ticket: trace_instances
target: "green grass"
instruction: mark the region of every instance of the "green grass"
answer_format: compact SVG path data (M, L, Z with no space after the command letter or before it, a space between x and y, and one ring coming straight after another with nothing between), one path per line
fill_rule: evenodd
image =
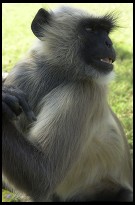
M133 45L133 3L84 3L86 4L78 3L64 3L67 5L78 7L97 14L103 14L109 11L116 11L119 15L119 22L121 27L111 34L112 39L117 53L117 60L115 64L116 79L110 84L109 101L110 105L111 103L112 108L120 119L124 127L129 143L132 149L133 134L132 133L133 129L132 120L133 102L132 95L133 90L132 86L133 74L132 72L133 68L132 59L133 61L133 51L132 53ZM19 59L24 56L27 51L33 43L35 37L31 30L31 22L36 13L38 9L42 7L47 8L52 10L62 4L59 3L48 3L44 4L40 3L3 3L2 6L2 47L3 45L2 54L2 68L4 72L9 72Z
M6 190L2 189L2 202L19 202L19 200L16 196L16 195Z

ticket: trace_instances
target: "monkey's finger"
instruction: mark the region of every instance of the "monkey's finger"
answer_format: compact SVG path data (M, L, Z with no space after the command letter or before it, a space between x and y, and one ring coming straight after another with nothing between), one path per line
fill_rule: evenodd
M11 107L10 108L15 114L16 115L20 115L21 111L22 113L22 108L21 110L18 99L14 96L9 94L7 95L8 94L3 94L2 96L2 100L9 106L7 107Z
M30 112L26 112L28 113L26 114L29 121L32 122L37 120L33 112L34 111L28 111Z
M16 120L17 118L13 111L12 111L8 105L4 102L2 102L2 114L6 117L11 120Z
M19 103L22 108L22 109L24 112L26 116L30 122L36 121L36 118L28 103L27 103L25 99L19 96L18 97Z
M18 103L18 99L14 96L9 94L10 93L6 94L8 93L2 93L2 101L3 101L9 104L12 103L12 104L15 103L15 104Z

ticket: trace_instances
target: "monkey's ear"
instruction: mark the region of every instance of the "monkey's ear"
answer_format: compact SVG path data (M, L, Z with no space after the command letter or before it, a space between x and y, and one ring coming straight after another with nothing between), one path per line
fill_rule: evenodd
M40 8L32 22L31 27L32 30L35 36L40 39L44 36L43 34L45 29L45 25L48 24L49 24L49 22L51 14L47 11L45 9L41 8L41 10Z

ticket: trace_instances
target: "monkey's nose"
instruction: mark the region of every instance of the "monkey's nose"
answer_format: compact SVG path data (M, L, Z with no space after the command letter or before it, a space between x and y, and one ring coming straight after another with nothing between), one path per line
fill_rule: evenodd
M106 40L105 43L105 45L109 48L113 47L112 46L112 43Z

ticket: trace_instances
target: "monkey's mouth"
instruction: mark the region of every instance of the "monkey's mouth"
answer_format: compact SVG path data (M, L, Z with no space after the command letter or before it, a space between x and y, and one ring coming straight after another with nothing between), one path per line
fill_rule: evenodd
M115 60L115 56L113 57L114 56L109 57L111 56L108 57L104 56L106 57L101 56L103 57L100 56L97 58L98 57L91 59L92 64L91 62L91 64L94 68L100 72L105 73L111 72L112 71L114 66L113 63Z
M97 60L97 57L94 61L93 59L93 64L94 68L98 70L100 72L107 73L112 71L113 69L113 65L114 67L113 63L115 60L115 56L114 58L109 56L110 57L99 57Z
M100 61L110 64L111 64L115 61L111 58L102 58L104 59L100 59Z

